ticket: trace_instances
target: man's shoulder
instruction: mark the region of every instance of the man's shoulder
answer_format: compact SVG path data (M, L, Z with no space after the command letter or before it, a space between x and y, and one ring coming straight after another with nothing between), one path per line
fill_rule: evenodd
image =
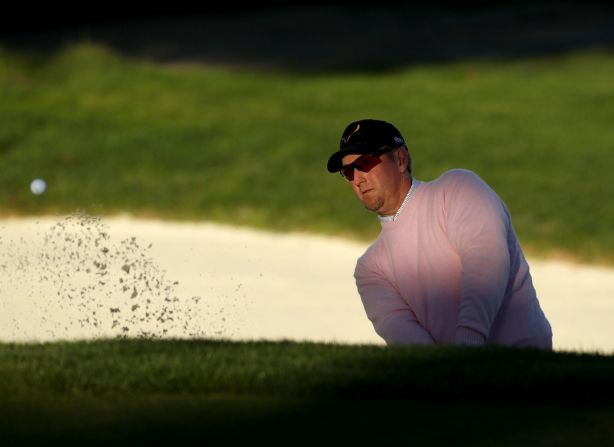
M459 192L464 191L468 192L471 191L475 192L488 190L492 188L476 173L468 169L457 168L446 171L441 176L429 183L430 187L437 191L440 191L445 193L449 191Z
M447 171L440 175L433 183L444 184L456 183L463 182L471 182L478 181L483 182L480 176L473 171L468 169L460 168L456 168Z
M378 264L378 259L381 253L382 247L382 237L381 233L367 248L363 254L357 259L356 266L356 270L357 272L364 269L371 269Z
M362 255L358 259L358 263L362 260L372 259L377 256L381 248L381 238L382 240L381 233L366 249Z

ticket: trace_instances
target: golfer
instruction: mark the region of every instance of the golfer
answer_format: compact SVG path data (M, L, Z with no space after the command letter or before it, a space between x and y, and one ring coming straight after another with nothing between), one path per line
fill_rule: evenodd
M489 344L552 349L552 331L537 299L528 265L513 229L509 212L501 199L479 176L468 170L454 169L429 182L422 182L412 177L411 157L404 139L395 126L385 121L365 119L348 124L342 135L339 150L331 155L328 161L328 171L341 173L365 208L377 214L381 225L380 235L358 260L355 270L356 285L366 312L376 331L388 344L449 344L478 346Z

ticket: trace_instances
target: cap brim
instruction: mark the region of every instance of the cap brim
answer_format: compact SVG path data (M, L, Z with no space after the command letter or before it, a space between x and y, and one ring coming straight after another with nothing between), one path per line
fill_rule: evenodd
M373 150L369 148L364 147L355 147L345 148L332 154L329 159L327 164L327 168L330 173L338 172L342 169L343 165L342 160L346 155L355 154L364 154L373 152Z

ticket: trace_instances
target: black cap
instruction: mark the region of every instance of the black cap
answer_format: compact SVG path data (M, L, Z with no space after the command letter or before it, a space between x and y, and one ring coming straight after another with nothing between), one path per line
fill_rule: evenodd
M387 147L392 148L405 145L405 142L401 134L396 127L385 121L370 119L363 119L351 123L347 126L342 135L338 151L332 154L328 161L327 167L329 172L337 172L341 170L343 157L349 154L366 154L375 152L380 149Z

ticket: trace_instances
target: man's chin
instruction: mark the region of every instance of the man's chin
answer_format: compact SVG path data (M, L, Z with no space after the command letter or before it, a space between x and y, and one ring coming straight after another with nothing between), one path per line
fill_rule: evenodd
M364 202L363 203L364 207L369 211L373 212L377 212L381 209L383 205L383 201L366 201Z

